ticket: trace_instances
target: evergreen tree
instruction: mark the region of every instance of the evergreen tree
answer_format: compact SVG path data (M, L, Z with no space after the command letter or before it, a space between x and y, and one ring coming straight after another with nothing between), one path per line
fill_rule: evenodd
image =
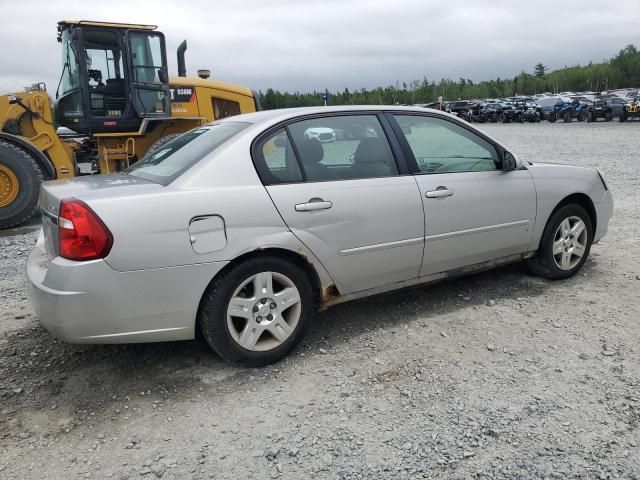
M534 68L534 75L539 78L543 78L548 70L548 66L547 68L542 62L539 62Z

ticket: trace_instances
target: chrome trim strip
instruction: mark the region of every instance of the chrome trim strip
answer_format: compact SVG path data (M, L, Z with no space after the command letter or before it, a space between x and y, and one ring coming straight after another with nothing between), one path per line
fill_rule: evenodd
M53 221L53 223L57 225L58 223L58 216L55 214L49 211L44 208L41 208L40 210L43 216L45 216L48 218Z
M396 241L379 244L370 245L340 250L339 253L340 255L345 256L353 255L393 248L403 247L423 243L424 239L421 237L409 239Z
M441 240L479 233L484 233L497 230L530 225L530 220L526 219L523 220L481 227L470 229L451 232L426 236L425 239L428 242Z

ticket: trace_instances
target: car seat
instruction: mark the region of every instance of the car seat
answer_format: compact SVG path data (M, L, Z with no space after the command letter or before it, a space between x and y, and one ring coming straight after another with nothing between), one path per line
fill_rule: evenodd
M308 139L307 137L298 147L299 152L302 164L308 180L313 181L322 181L332 179L331 170L325 165L320 163L324 157L324 150L321 142L314 138Z
M371 137L361 140L354 154L354 163L352 169L355 178L378 177L382 177L391 176L397 172L388 148L379 137Z

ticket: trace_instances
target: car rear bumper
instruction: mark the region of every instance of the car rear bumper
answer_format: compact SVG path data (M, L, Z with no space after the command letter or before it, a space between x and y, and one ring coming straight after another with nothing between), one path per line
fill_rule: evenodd
M70 343L130 343L194 339L196 315L201 297L210 281L227 262L220 262L187 266L124 272L115 271L103 260L76 262L57 257L49 261L45 252L42 231L38 241L28 258L26 270L32 305L41 323L53 336Z

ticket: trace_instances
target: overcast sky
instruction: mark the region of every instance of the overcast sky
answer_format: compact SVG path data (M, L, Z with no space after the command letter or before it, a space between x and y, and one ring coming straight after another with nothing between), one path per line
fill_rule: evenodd
M0 0L0 93L16 90L37 81L46 81L50 93L55 91L60 73L60 47L56 40L56 22L63 19L78 19L157 24L166 35L170 74L176 74L175 48L185 37L188 41L187 68L190 75L200 68L210 68L217 79L238 83L256 89L315 90L371 87L418 79L469 78L475 81L497 77L512 77L522 70L531 71L539 61L552 68L608 59L629 43L640 45L640 0L539 0L535 1L505 0L239 0L232 1L212 0L105 0Z

